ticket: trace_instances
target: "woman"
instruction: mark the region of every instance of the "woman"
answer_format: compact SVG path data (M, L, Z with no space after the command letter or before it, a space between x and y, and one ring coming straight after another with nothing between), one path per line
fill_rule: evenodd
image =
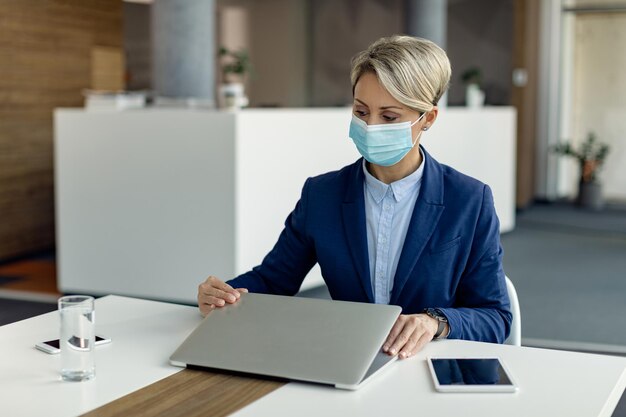
M353 114L349 134L363 158L341 170L310 178L305 182L300 200L285 222L285 227L275 246L258 267L226 283L212 276L199 286L198 299L200 311L205 315L214 309L238 301L241 292L257 292L287 295L295 295L309 270L318 262L332 299L400 305L403 310L383 346L384 352L404 358L412 356L433 338L454 338L502 343L510 330L511 316L502 263L498 221L489 187L434 160L419 144L419 139L437 120L439 100L448 87L451 73L450 64L445 52L429 40L403 36L380 39L353 58L351 76L354 97Z

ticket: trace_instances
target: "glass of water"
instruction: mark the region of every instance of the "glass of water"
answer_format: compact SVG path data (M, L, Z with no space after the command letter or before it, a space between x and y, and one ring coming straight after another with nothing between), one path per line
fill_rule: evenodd
M84 381L95 377L95 321L94 298L89 296L75 295L62 297L57 301L60 314L60 326L61 376L64 381Z

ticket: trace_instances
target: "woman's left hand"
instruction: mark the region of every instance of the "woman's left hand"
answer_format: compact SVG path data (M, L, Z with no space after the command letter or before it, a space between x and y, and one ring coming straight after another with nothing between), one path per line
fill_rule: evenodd
M413 314L411 315L400 315L390 332L383 346L383 351L391 356L398 354L400 359L404 359L412 356L422 349L428 342L432 340L438 328L439 321L425 314Z

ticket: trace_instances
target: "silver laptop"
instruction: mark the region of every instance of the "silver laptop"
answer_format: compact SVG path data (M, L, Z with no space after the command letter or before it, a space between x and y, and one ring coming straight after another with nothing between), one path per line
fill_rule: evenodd
M397 358L382 353L381 347L401 311L399 306L382 305L257 294L242 294L239 302L211 312L170 357L170 363L178 367L195 366L333 385L343 389L357 389Z

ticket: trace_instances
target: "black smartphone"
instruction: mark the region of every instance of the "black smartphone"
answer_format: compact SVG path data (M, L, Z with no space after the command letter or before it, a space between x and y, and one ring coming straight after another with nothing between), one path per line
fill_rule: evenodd
M60 353L60 343L59 339L52 340L38 343L35 346L37 349L50 354L56 354ZM111 339L106 337L100 336L96 336L95 345L96 346L109 343L111 342Z

